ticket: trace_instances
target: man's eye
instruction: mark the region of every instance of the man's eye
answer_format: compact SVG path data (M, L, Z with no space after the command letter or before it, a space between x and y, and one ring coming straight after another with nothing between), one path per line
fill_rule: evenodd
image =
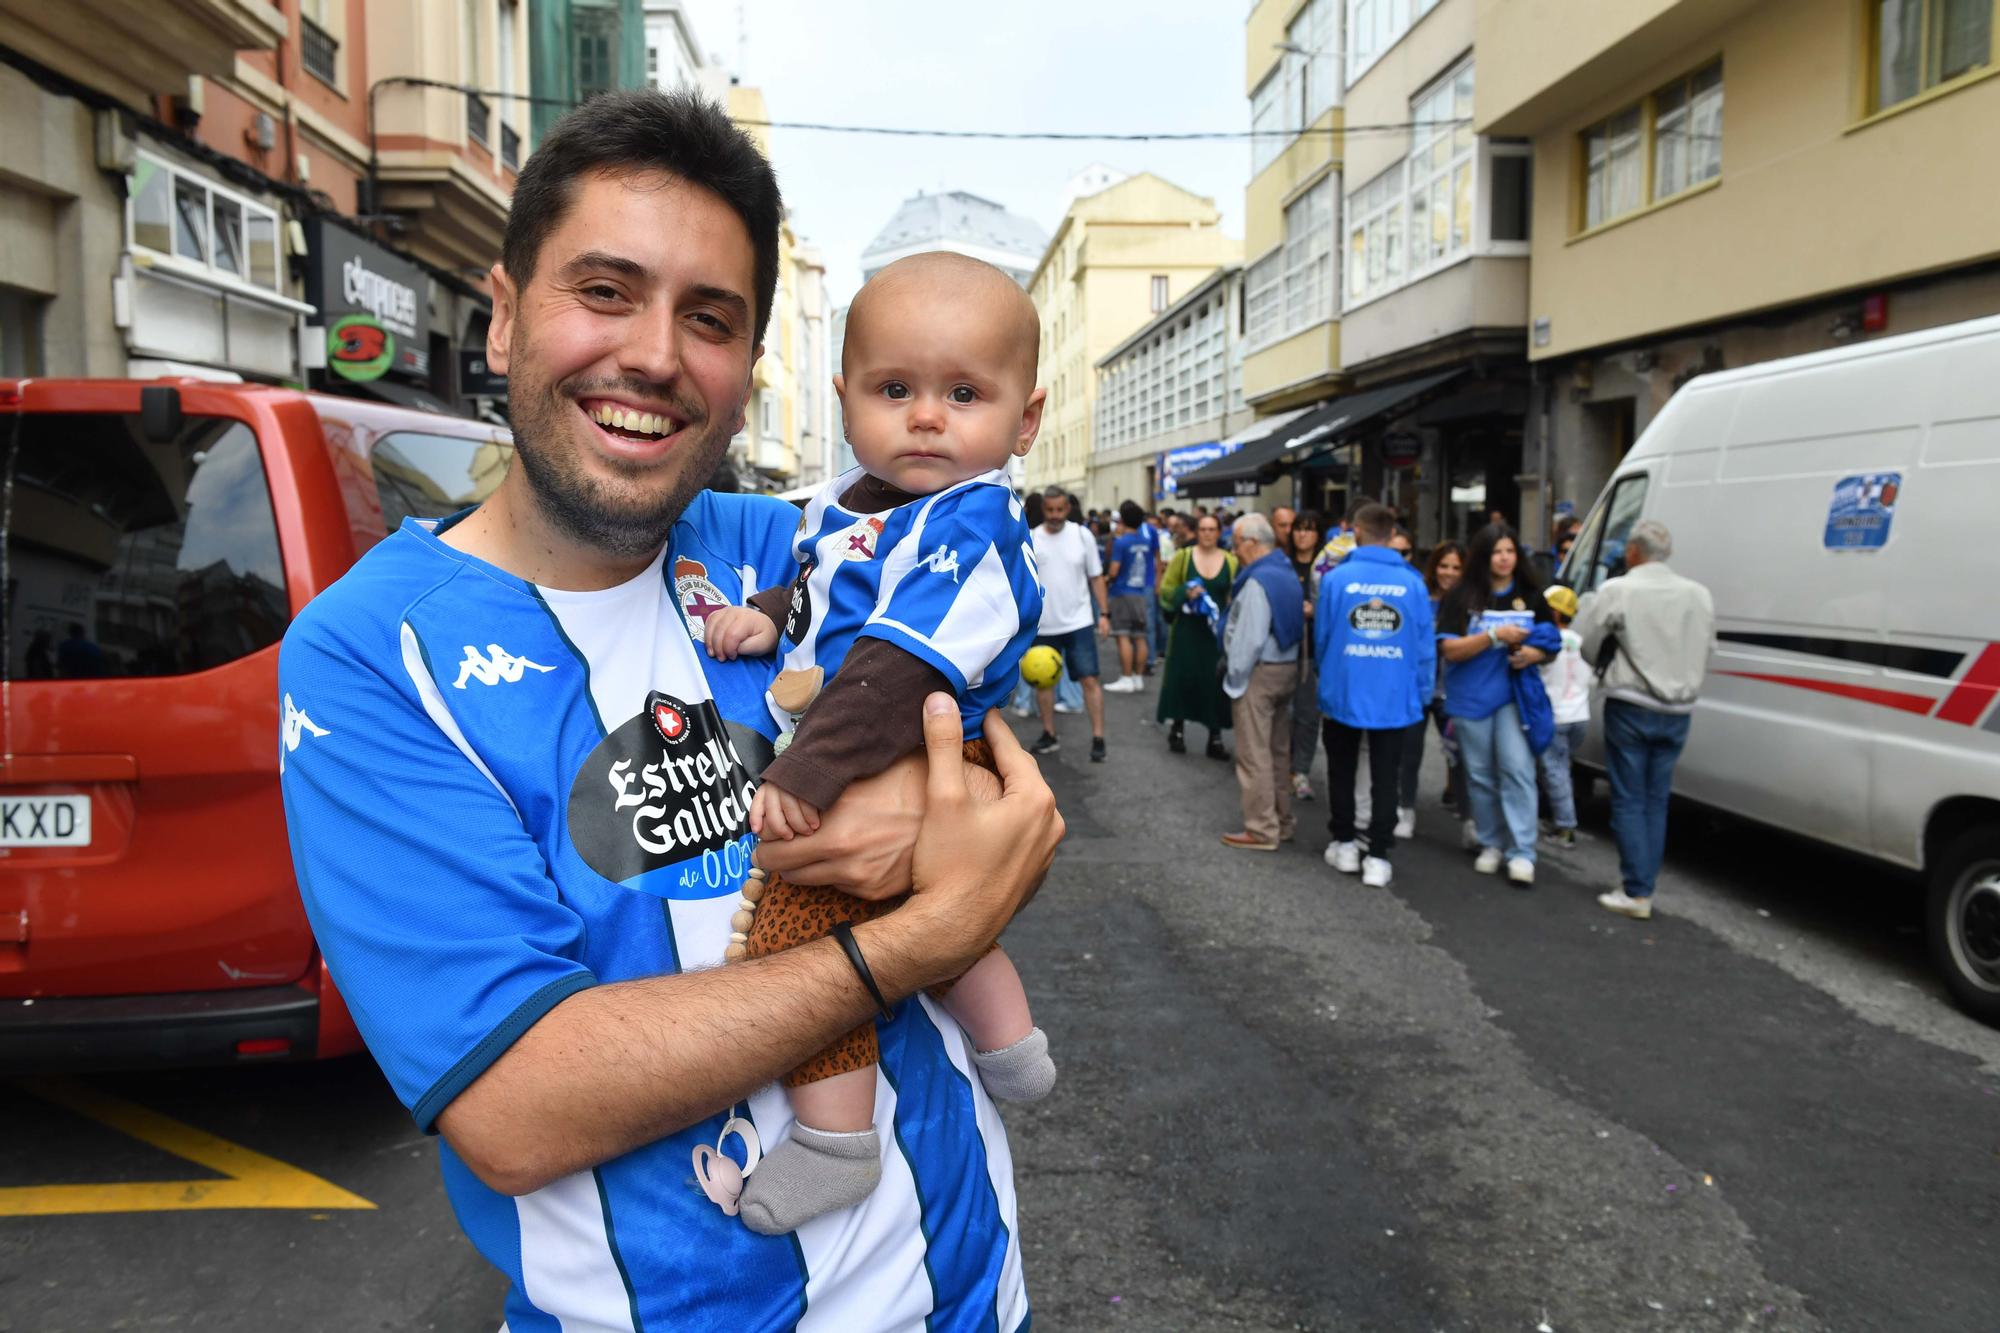
M881 391L886 398L899 401L910 396L908 388L900 382L889 382L884 385Z
M594 284L584 288L585 293L594 299L604 301L614 301L620 299L622 294L616 288L602 284Z
M969 386L965 385L955 386L950 395L950 400L955 403L962 404L968 404L977 400L977 392Z

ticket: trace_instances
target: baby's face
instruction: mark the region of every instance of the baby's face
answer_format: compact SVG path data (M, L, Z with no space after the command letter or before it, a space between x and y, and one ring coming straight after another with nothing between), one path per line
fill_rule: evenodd
M1027 453L1039 421L1040 404L1029 363L1008 320L985 308L989 303L976 297L958 302L902 298L900 292L871 309L865 330L850 325L839 390L847 434L858 461L869 473L913 494L928 494L1003 466L1011 455Z

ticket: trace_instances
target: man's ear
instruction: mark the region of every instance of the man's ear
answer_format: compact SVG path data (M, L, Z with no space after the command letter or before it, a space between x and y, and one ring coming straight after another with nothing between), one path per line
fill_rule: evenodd
M488 368L493 374L505 375L508 371L509 351L513 325L517 319L518 292L502 264L496 263L488 270L493 300L493 312L486 335L486 359Z
M743 433L746 427L748 403L754 391L754 369L764 352L764 345L760 342L754 345L749 369L746 373L745 390L737 405L731 435Z
M1021 425L1012 452L1014 456L1023 457L1029 452L1038 434L1047 395L1046 387L1038 387L1030 394L1023 411Z

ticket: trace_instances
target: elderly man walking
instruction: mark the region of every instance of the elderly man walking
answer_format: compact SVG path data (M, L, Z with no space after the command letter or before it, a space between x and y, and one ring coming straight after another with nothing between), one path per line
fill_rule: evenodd
M1620 850L1621 888L1598 896L1601 906L1639 920L1650 918L1656 879L1662 865L1672 773L1685 742L1714 637L1713 598L1705 587L1674 572L1666 562L1672 551L1671 534L1663 524L1648 519L1635 525L1626 541L1626 574L1609 580L1583 604L1573 628L1583 638L1583 656L1599 665L1604 696L1603 729L1612 797L1612 827Z
M1235 523L1235 553L1243 570L1233 587L1223 640L1225 663L1224 693L1232 700L1233 723L1238 739L1235 761L1242 802L1243 829L1222 835L1224 844L1244 850L1275 851L1279 843L1295 837L1290 780L1290 713L1304 631L1304 602L1300 583L1267 518L1252 512Z

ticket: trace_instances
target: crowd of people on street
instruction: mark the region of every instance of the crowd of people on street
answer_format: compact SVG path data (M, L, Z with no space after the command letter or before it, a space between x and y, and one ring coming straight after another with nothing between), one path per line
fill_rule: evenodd
M1708 591L1670 570L1671 536L1659 522L1642 522L1600 556L1614 566L1587 599L1561 578L1582 522L1563 513L1544 551L1533 551L1498 511L1465 543L1448 539L1420 552L1404 517L1386 505L1362 502L1333 519L1309 509L1150 511L1131 499L1108 511L1084 510L1074 496L1053 488L1027 498L1037 563L1051 593L1037 640L1061 651L1066 669L1052 687L1017 693L1019 716L1038 693L1044 732L1030 749L1042 756L1058 750L1057 713L1088 711L1094 762L1104 761L1102 694L1145 692L1148 676L1159 676L1154 716L1173 754L1187 753L1187 727L1200 726L1207 758L1235 763L1242 823L1221 838L1231 848L1268 852L1296 839L1296 804L1315 800L1312 770L1322 743L1327 760L1328 865L1378 887L1391 883L1396 841L1415 837L1418 788L1428 739L1434 731L1446 765L1441 801L1459 820L1459 838L1477 870L1531 888L1540 847L1574 848L1578 821L1575 761L1599 710L1622 882L1598 899L1608 910L1647 919L1663 854L1668 794L1714 634ZM1118 678L1102 683L1092 620L1117 643Z

